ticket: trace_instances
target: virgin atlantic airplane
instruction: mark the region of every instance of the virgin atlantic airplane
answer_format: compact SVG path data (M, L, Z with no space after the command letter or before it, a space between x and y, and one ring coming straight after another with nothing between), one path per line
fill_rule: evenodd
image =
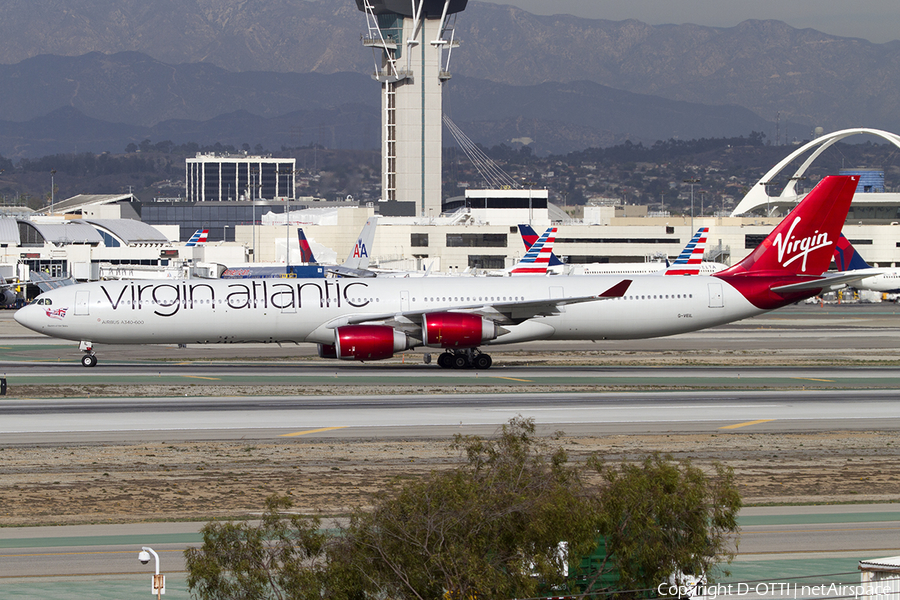
M399 352L422 346L444 350L437 363L443 367L487 369L493 361L480 347L542 340L599 340L650 338L694 331L758 315L859 279L854 275L825 276L859 178L855 176L826 177L750 255L732 267L709 276L669 277L658 274L620 276L612 274L571 277L453 277L431 278L186 280L164 282L108 281L80 284L45 292L15 314L16 321L30 329L54 337L80 342L83 366L92 367L98 363L92 344L316 343L321 357L363 361L386 359Z

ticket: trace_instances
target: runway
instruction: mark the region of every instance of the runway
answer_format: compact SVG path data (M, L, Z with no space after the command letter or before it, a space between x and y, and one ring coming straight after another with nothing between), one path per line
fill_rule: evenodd
M163 439L172 441L254 439L272 439L284 436L320 436L340 438L445 437L463 429L467 432L491 432L517 414L532 419L545 429L563 429L569 434L732 432L752 430L759 432L804 432L837 429L900 429L900 392L879 390L857 391L798 391L662 392L657 393L471 394L292 397L207 397L116 399L5 400L0 407L0 434L6 444L135 442Z

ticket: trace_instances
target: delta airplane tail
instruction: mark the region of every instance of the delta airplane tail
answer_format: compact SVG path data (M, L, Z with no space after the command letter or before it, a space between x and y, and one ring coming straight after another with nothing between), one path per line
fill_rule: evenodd
M190 247L199 245L207 243L208 229L204 229L202 230L197 230L185 244L186 247Z
M551 227L544 232L530 247L523 258L519 262L510 272L511 275L524 275L547 274L552 254L552 250L557 230L557 227Z
M846 237L842 233L834 249L834 259L839 271L849 271L865 269L870 269L872 268L858 253Z
M856 275L860 279L847 283L858 290L866 290L885 293L900 293L900 267L872 267L865 261L848 240L841 234L834 251L834 258L839 271L838 275L851 276Z
M739 263L714 275L732 285L755 306L768 310L792 303L839 283L837 279L823 277L831 262L835 246L840 236L858 181L858 176L831 176L823 179L775 228L758 247Z
M673 263L665 270L665 275L696 275L700 273L700 267L703 260L709 227L700 227Z
M308 241L302 228L298 228L298 238L301 255L301 262L306 264L317 263Z

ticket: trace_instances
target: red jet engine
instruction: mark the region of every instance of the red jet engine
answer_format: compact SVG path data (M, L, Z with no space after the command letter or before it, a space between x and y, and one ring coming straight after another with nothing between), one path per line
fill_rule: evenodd
M397 331L391 327L380 325L350 325L336 328L334 345L318 344L318 350L319 356L325 358L338 358L344 360L379 360L392 357L394 353L408 349L410 345L409 338L405 333Z
M425 315L423 325L423 342L425 346L448 348L474 348L486 341L494 339L499 335L499 327L493 322L478 315L463 313L444 312L442 313L433 313Z

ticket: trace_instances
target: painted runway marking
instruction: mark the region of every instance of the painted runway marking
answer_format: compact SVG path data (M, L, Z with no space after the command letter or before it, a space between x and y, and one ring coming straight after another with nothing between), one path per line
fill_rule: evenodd
M833 380L822 379L814 378L793 378L795 379L802 380L815 381L824 382L828 382L832 383L835 381Z
M495 377L493 378L499 379L515 381L524 382L534 382L531 380L529 380L517 378L507 377Z
M186 378L191 378L209 380L220 380L220 378L212 377L199 376L187 375L182 376Z
M310 430L303 431L280 435L279 437L294 437L309 434L329 431L341 429L348 427L346 426L340 426L336 427L329 427Z
M727 426L720 427L719 429L735 429L743 427L774 421L776 419L762 419L760 420L755 420Z

